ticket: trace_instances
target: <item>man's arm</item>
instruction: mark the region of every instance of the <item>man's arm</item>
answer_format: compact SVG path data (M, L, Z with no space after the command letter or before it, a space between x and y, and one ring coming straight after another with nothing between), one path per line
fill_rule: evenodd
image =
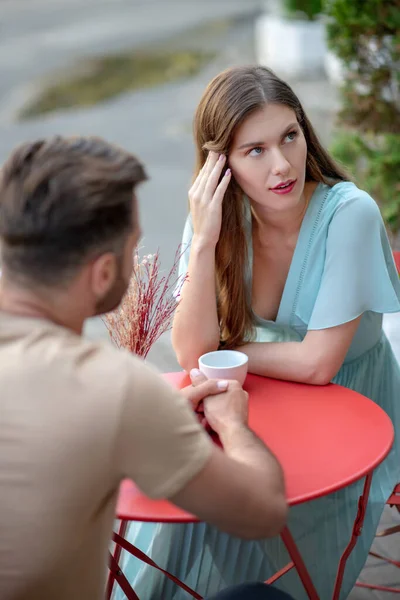
M226 437L222 441L224 448L224 453L218 447L214 447L210 458L199 474L170 500L187 511L231 534L246 539L260 539L278 535L284 527L287 516L287 506L285 498L283 476L278 462L261 441L243 425L229 432L229 442Z
M203 398L204 415L210 426L218 433L225 448L224 452L215 446L198 422L190 405L190 394L186 393L186 397L175 391L152 370L141 363L133 369L134 374L121 419L117 457L121 478L126 477L133 479L146 495L156 498L168 498L184 509L234 535L249 539L253 539L276 535L284 526L287 509L282 472L276 459L265 446L247 427L247 395L236 382L230 381L227 391ZM210 384L204 380L199 383L207 390ZM194 394L198 396L198 390L194 389Z
M218 433L223 446L224 453L215 446L209 460L201 472L173 497L172 501L186 510L230 533L243 538L254 539L275 536L281 531L285 524L287 512L283 473L277 460L260 439L247 427L248 405L248 396L237 382L230 380L228 392L204 399L205 416L210 426ZM204 376L195 370L191 374L195 390L204 383Z

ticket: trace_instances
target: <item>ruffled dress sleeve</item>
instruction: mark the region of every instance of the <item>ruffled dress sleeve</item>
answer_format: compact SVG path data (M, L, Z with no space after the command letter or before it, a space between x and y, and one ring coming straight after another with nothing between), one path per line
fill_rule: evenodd
M333 327L353 320L367 311L379 313L388 313L400 311L400 287L399 278L380 211L375 201L368 194L354 187L355 192L343 202L339 202L328 228L326 244L326 252L321 282L308 325L308 330L317 330Z

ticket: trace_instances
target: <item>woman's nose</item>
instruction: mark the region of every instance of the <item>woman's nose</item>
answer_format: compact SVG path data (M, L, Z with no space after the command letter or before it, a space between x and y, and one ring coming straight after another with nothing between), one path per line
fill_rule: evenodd
M280 150L276 150L273 155L273 162L272 171L273 175L278 176L280 175L285 176L290 172L290 164Z

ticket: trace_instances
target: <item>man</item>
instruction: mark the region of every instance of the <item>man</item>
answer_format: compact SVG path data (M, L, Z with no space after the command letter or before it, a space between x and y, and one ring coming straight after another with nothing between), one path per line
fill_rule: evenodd
M96 138L58 138L25 144L13 153L2 170L0 186L0 237L2 266L0 304L0 600L95 600L103 597L105 567L119 485L122 479L131 477L148 496L167 498L182 508L234 535L252 539L277 535L284 525L287 511L282 473L274 456L247 427L247 394L234 382L205 381L194 372L193 385L179 393L170 388L150 367L124 351L82 339L84 320L116 308L126 290L132 270L133 251L140 236L135 188L147 177L137 158ZM220 437L225 451L216 448L195 418L192 409L202 400L207 420ZM238 591L247 598L258 597L259 587Z

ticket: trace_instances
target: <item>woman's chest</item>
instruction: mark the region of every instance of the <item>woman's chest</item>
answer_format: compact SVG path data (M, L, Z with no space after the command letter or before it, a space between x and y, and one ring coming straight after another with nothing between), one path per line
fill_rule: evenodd
M294 252L294 244L282 244L268 248L264 248L253 246L252 283L252 308L254 313L261 318L274 321L277 317L282 297L287 281Z

